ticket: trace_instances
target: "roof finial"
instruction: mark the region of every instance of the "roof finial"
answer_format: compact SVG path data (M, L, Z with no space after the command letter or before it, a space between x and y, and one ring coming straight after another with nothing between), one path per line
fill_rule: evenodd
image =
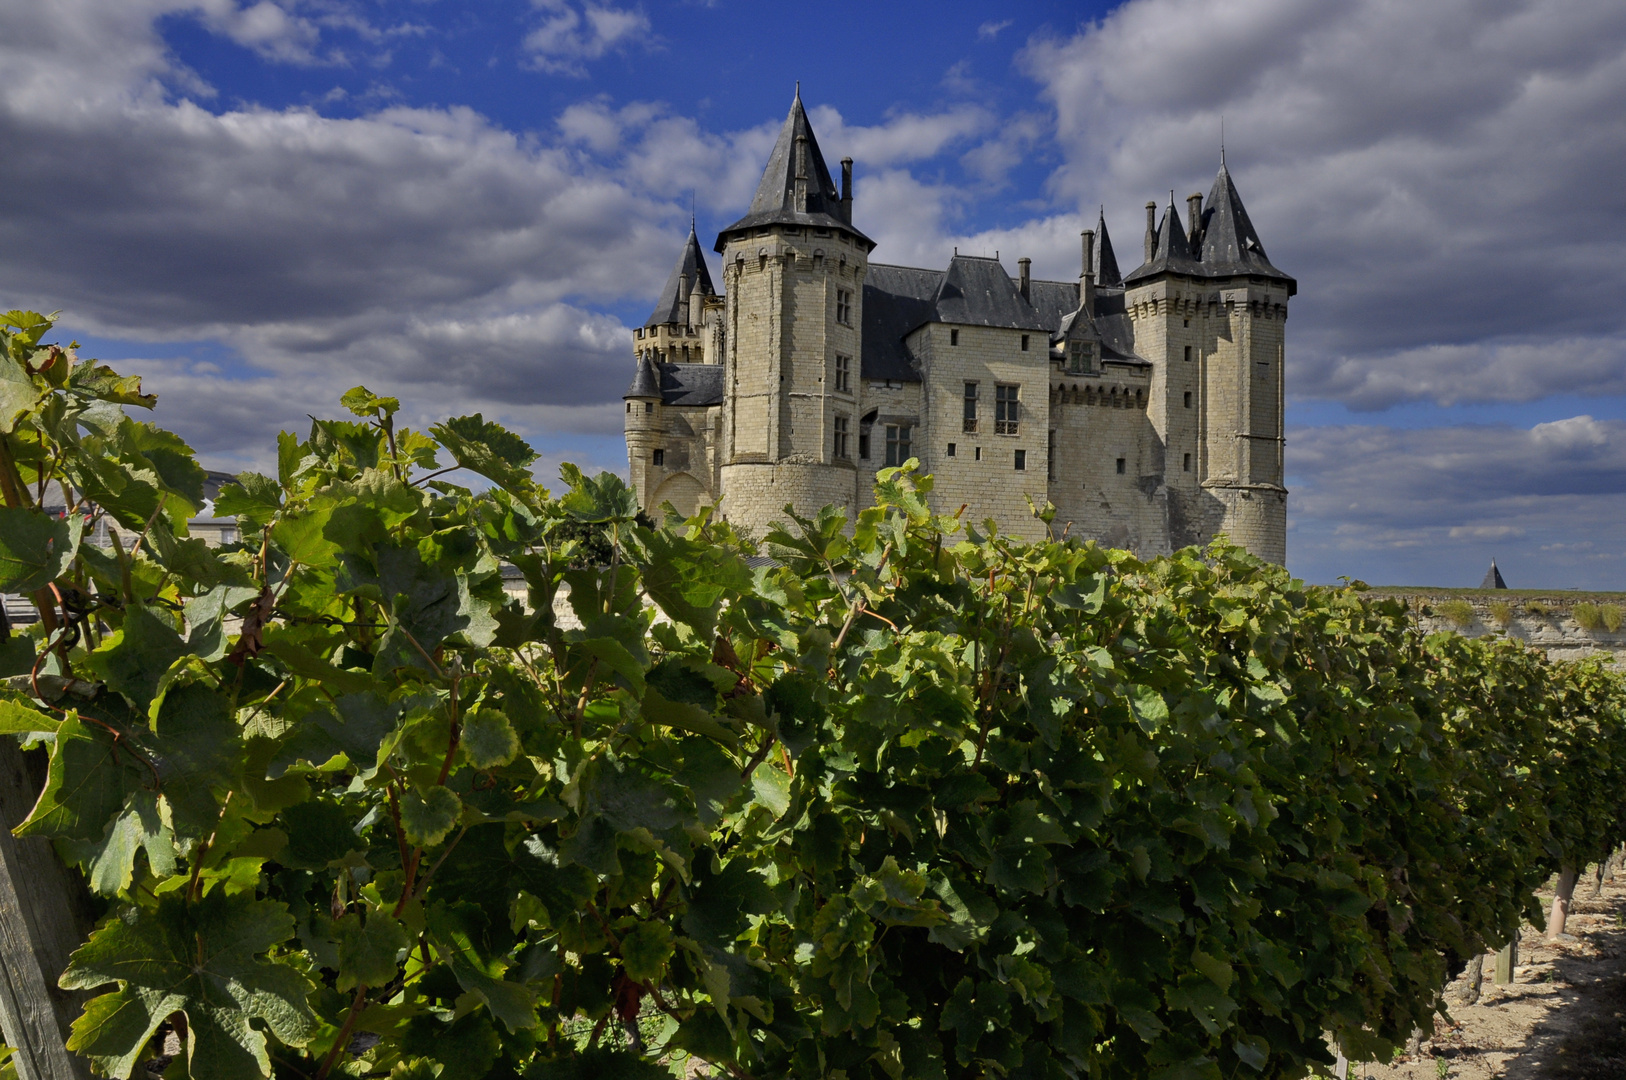
M795 96L794 100L796 104L800 102L800 82L798 79L795 84Z
M696 231L696 197L695 190L691 188L691 235Z
M1220 142L1221 162L1222 168L1226 165L1225 156L1224 118L1222 112L1220 119Z

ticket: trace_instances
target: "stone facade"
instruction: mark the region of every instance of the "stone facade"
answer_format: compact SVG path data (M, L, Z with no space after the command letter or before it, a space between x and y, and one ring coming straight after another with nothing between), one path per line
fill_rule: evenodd
M996 259L958 255L941 271L872 263L873 243L852 225L851 161L844 161L838 191L797 98L748 213L718 237L724 290L716 292L693 230L652 318L633 333L637 370L625 403L631 483L651 513L668 504L681 515L713 502L727 519L759 536L791 506L807 516L830 504L852 512L870 503L875 473L912 457L935 478L934 507L1026 538L1044 535L1031 507L1056 506L1056 528L1149 555L1204 542L1222 533L1268 560L1286 561L1286 499L1282 467L1284 325L1295 282L1269 264L1223 163L1205 212L1201 195L1188 200L1189 231L1171 201L1160 222L1149 205L1144 264L1122 276L1103 220L1084 232L1078 281L1030 281L1026 259L1014 279Z

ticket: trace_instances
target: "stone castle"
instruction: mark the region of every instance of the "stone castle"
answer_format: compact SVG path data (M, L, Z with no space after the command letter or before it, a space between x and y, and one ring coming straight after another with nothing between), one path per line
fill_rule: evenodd
M868 504L875 471L915 458L934 476L933 507L978 523L992 517L1005 532L1035 538L1046 530L1028 505L1055 504L1057 528L1151 556L1223 534L1270 561L1286 561L1286 492L1283 482L1284 321L1297 283L1270 263L1223 161L1209 197L1189 196L1185 225L1172 199L1158 222L1156 203L1148 203L1143 264L1122 275L1103 218L1083 235L1078 281L1033 280L1025 257L1013 279L997 259L956 254L943 271L872 263L873 242L855 227L851 159L843 159L838 190L797 94L746 215L719 233L724 292L715 286L693 228L652 315L633 335L637 370L624 402L631 484L649 511L669 503L682 514L714 501L725 518L761 535L787 504L809 516L828 503L855 511Z

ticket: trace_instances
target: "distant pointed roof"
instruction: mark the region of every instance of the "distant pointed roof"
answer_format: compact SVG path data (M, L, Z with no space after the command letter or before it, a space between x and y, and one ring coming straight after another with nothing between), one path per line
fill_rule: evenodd
M657 303L645 326L685 322L683 306L687 301L697 274L700 282L701 292L706 295L715 295L715 290L692 223L691 228L677 263L668 279Z
M1152 258L1134 271L1124 280L1129 283L1162 273L1169 272L1200 276L1203 272L1193 257L1190 245L1171 194L1170 202L1159 228Z
M873 247L874 243L843 219L840 195L826 164L802 103L799 89L765 167L762 178L746 215L721 231L715 249L722 252L727 234L770 224L787 224L842 229ZM807 194L805 209L797 207L796 184L798 175L797 145L804 138L806 149L805 177Z
M1203 211L1203 226L1200 259L1208 276L1252 275L1272 277L1290 282L1290 294L1296 291L1295 280L1271 264L1241 200L1223 159Z
M1124 283L1111 243L1105 220L1103 207L1100 212L1097 227L1093 269L1097 287L1117 287Z
M661 380L652 360L645 356L640 356L637 362L637 367L634 379L628 390L624 395L624 399L658 399L662 397L661 388Z
M1500 572L1494 559L1492 559L1489 569L1480 587L1482 589L1504 589L1508 588Z
M936 322L1032 330L1049 330L997 259L955 254L933 298Z

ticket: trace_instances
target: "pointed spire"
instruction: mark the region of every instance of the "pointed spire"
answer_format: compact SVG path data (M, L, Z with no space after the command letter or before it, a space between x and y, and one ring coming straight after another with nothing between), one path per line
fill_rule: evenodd
M746 215L722 231L715 249L721 251L729 233L770 224L782 224L841 229L868 243L868 238L857 232L844 218L841 195L831 175L809 121L800 95L798 82L796 94Z
M637 361L637 367L632 384L624 395L624 400L644 399L660 400L662 396L660 388L660 378L653 361L645 356L640 356Z
M1104 205L1099 212L1095 244L1095 254L1092 267L1098 288L1118 287L1124 284L1111 242L1104 217Z
M1291 277L1272 265L1253 226L1224 161L1223 148L1221 165L1203 211L1203 227L1200 257L1206 275L1215 277L1245 275L1271 277L1288 281L1290 295L1296 291L1296 284Z
M715 291L704 256L699 245L693 222L676 265L670 275L656 305L645 326L687 322L684 307L697 284L702 295L715 295Z
M1488 571L1480 587L1482 589L1507 589L1508 587L1499 571L1496 563L1493 557Z

